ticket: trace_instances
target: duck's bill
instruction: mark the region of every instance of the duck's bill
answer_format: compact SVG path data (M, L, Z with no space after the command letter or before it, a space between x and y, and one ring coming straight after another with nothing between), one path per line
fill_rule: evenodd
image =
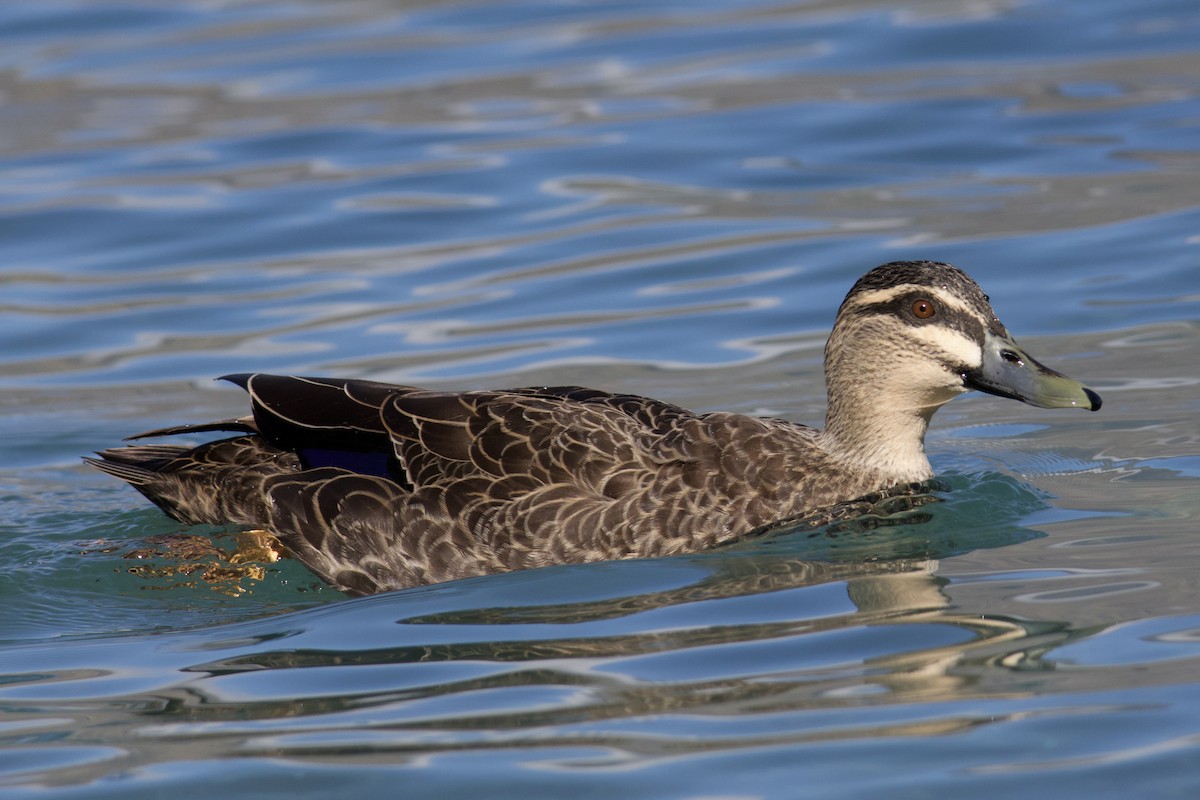
M1031 357L1009 337L989 336L984 346L982 363L979 368L965 372L962 377L965 387L1004 397L1016 399L1031 405L1047 408L1083 408L1095 411L1101 407L1102 400L1096 392L1080 383L1043 365Z

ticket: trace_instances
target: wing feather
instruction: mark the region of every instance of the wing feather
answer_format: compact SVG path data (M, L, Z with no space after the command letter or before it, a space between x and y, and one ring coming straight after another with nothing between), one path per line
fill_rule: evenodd
M617 395L575 387L538 388L457 393L409 392L393 394L382 409L381 418L391 437L395 455L414 487L444 484L472 476L493 480L523 478L503 486L567 484L603 497L621 496L645 485L644 475L667 462L695 460L696 455L679 447L680 437L671 435L682 425L698 418L677 406L627 395Z

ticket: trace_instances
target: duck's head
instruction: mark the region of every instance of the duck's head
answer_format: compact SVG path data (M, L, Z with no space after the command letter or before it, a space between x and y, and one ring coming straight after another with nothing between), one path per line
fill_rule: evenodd
M830 394L830 423L861 424L869 418L897 414L914 414L927 420L937 408L958 394L974 389L1019 400L1038 407L1100 409L1101 399L1095 391L1039 363L1016 343L991 307L989 298L967 274L948 264L925 260L888 263L872 270L857 281L843 301L826 348L826 376Z

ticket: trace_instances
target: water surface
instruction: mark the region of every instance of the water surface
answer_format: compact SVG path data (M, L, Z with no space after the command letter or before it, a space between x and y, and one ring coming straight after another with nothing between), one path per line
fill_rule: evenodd
M816 786L821 797L1036 797L1193 797L1200 788L1200 601L1196 592L1200 390L1200 227L1200 18L1188 2L937 2L465 3L176 2L168 5L84 1L6 4L0 11L0 358L0 793L13 797L344 795L403 788L408 796L790 797ZM933 503L867 524L798 532L688 557L538 569L349 601L293 562L230 571L234 531L180 528L126 487L80 465L79 456L147 427L244 414L244 396L210 378L252 370L343 375L451 387L580 383L659 397L699 410L728 409L818 423L823 415L820 352L840 297L866 268L901 257L952 260L977 277L1008 327L1042 359L1096 387L1106 401L1098 415L1041 410L978 394L955 401L936 416L927 445L945 488Z

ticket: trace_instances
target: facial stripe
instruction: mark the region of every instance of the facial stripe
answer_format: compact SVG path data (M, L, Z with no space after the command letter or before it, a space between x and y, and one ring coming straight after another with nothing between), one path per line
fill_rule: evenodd
M919 287L915 290L893 293L890 289L881 291L877 298L891 298L886 302L869 303L865 305L855 304L843 308L841 316L846 319L866 319L872 317L887 317L910 328L940 327L954 330L971 341L980 342L984 339L984 330L999 326L998 322L993 326L990 319L972 309L963 307L962 302L950 303L943 292L929 291L927 287ZM912 304L922 298L931 298L939 308L933 317L919 319L912 313Z
M907 318L905 306L910 302L923 297L933 299L940 307L941 315L930 321L951 325L969 336L981 335L983 329L999 336L1008 336L1007 332L994 313L985 295L972 282L966 291L954 284L943 286L910 281L878 289L852 290L845 300L839 312L851 316L867 316L875 314L889 314L901 319Z
M916 284L903 284L898 286L862 292L847 297L843 305L843 310L858 309L865 306L886 306L907 295L918 294L932 298L944 309L951 309L978 317L981 311L976 307L965 302L961 298L938 287Z
M956 368L976 369L982 365L982 352L980 343L958 330L940 325L925 326L908 328L907 335L939 351L945 363Z

